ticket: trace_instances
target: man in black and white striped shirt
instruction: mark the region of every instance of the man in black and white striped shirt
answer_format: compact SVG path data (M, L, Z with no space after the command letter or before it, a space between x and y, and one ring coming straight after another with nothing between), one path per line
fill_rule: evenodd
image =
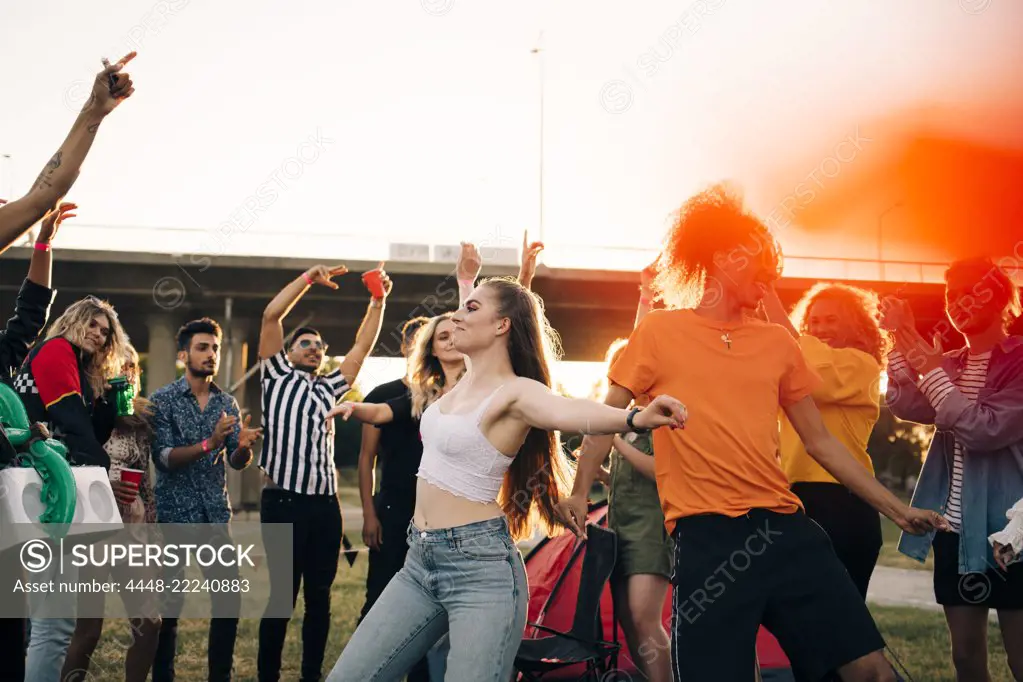
M363 363L375 345L380 330L386 297L392 285L381 267L379 297L372 298L354 344L338 369L325 375L319 372L328 347L317 331L310 328L295 329L287 346L284 339L283 319L313 284L338 289L332 278L347 273L347 268L318 265L297 277L270 302L264 311L259 346L264 437L260 466L268 478L262 493L260 509L262 523L293 523L293 581L286 580L275 567L273 552L267 556L272 591L291 591L294 605L300 582L304 582L305 613L303 635L302 682L319 682L330 621L330 591L337 569L343 533L335 470L333 421L327 419L328 412L351 387ZM289 619L262 618L259 631L258 674L260 682L279 680L282 654Z

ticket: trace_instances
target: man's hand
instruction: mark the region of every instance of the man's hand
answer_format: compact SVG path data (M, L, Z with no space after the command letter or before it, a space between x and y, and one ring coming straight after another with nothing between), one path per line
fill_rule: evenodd
M474 282L478 277L482 267L482 258L479 250L474 244L466 242L461 242L461 249L456 266L456 276L457 280L462 281L470 280Z
M927 342L913 326L903 326L895 335L897 347L905 357L908 364L919 374L924 375L941 366L944 353L943 345L939 334L934 335L932 343Z
M1014 560L1019 553L1015 551L1011 545L1003 545L997 542L993 542L993 551L996 562L1003 571L1007 571L1009 566Z
M138 488L137 484L119 480L114 481L110 481L111 488L118 503L123 506L129 506L134 502L138 495Z
M362 535L364 544L371 549L379 551L382 544L382 526L375 512L370 511L364 515Z
M585 495L580 496L572 495L560 500L555 507L555 512L561 520L563 524L575 533L578 538L582 539L586 539L586 528L588 509L588 504Z
M263 428L250 428L251 414L246 416L240 430L238 446L238 449L246 449L250 448L256 440L263 434Z
M214 449L218 449L223 446L227 436L231 433L238 420L236 416L230 415L223 411L221 417L215 427L214 432L209 439L209 443Z
M528 231L524 231L523 238L521 262L518 280L522 286L529 288L536 271L538 254L544 249L544 244L538 241L528 242Z
M84 110L94 107L100 115L105 116L111 112L124 100L131 96L135 90L129 74L121 70L138 54L133 50L115 63L105 66L103 70L98 73L94 81L92 92L83 109Z
M331 267L324 265L316 265L306 271L305 276L312 284L318 284L335 290L339 289L339 285L332 281L332 278L346 274L348 270L346 266L342 265Z
M36 241L48 244L55 238L60 226L65 219L76 217L76 214L72 212L78 208L76 204L69 202L61 202L58 206L48 211L44 216L41 222L40 229Z
M948 521L937 512L910 507L907 507L899 519L893 519L902 530L913 535L922 535L934 530L940 530L945 531L949 529Z

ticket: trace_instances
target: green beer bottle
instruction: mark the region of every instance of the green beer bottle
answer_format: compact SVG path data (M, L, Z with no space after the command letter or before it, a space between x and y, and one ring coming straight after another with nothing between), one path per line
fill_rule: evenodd
M133 404L135 396L134 385L124 376L112 378L109 382L114 394L117 416L121 417L134 415L134 409Z

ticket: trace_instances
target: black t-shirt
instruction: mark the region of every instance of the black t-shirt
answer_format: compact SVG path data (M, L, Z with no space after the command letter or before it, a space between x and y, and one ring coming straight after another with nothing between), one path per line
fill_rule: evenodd
M378 386L367 394L364 401L368 403L390 403L395 413L394 421L379 427L381 435L378 455L381 467L380 494L405 496L410 495L414 497L417 475L423 452L419 420L411 418L410 391L401 378Z

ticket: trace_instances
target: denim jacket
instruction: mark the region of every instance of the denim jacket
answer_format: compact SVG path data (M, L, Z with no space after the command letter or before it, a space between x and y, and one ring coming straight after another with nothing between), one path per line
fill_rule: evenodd
M987 537L1005 526L1006 513L1023 495L1023 336L1010 336L993 350L984 387L979 393L976 403L971 404L958 389L953 390L936 411L919 389L914 378L897 371L890 372L886 399L890 409L899 419L935 426L936 432L924 462L912 501L914 507L945 513L949 494L956 439L963 449L962 520L960 536L959 573L982 572L996 565ZM934 536L933 532L924 536L902 535L898 551L922 562L926 559ZM968 350L964 348L944 354L942 367L954 383L965 368Z

